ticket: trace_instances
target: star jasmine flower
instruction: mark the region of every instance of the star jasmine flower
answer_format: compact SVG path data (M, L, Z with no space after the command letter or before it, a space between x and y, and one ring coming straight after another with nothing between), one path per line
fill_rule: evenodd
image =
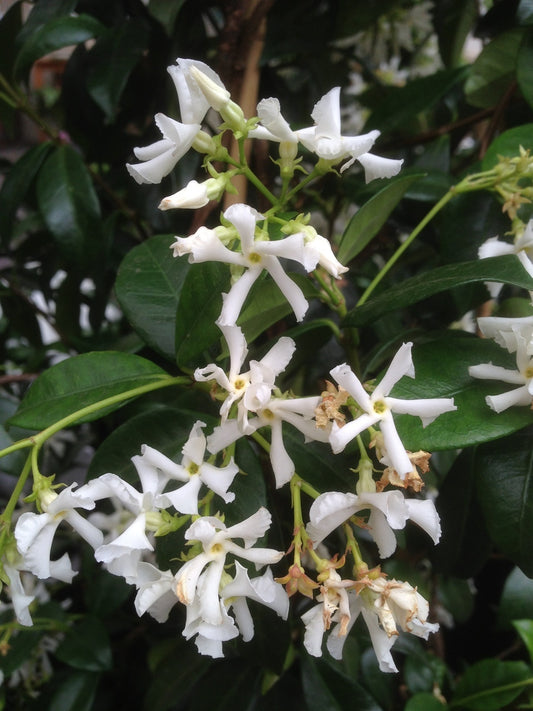
M155 566L147 562L140 562L137 567L137 576L135 581L138 591L135 600L135 607L137 614L141 617L146 611L159 622L165 622L168 618L171 609L178 600L175 591L175 581L174 576L169 570L161 571Z
M305 625L304 646L309 654L316 657L320 657L322 653L321 647L324 633L330 629L332 622L339 622L339 634L346 634L351 617L350 604L347 588L354 586L354 580L343 580L334 568L330 567L326 579L321 582L320 593L316 600L320 602L301 616Z
M490 238L479 247L478 254L480 259L505 255L510 254L516 254L518 258L530 276L533 276L533 220L530 220L522 234L514 239L514 243L508 243L500 240L496 237ZM503 285L498 282L488 282L487 287L492 298L496 298L501 290Z
M226 558L228 553L255 563L257 568L278 562L285 554L268 548L251 548L259 538L264 535L271 522L271 514L264 508L260 508L257 512L240 523L227 528L223 522L214 517L200 517L185 531L185 539L189 541L198 541L202 547L202 551L184 564L176 574L176 592L180 601L188 607L196 601L199 605L198 610L199 617L209 625L221 626L224 621L219 594ZM233 537L244 540L244 547L233 542ZM199 595L199 580L203 573L202 591Z
M271 97L260 101L257 106L257 115L260 120L260 124L254 129L250 131L249 136L251 137L289 144L298 144L298 132L293 131L288 123L281 114L279 99Z
M429 610L427 601L409 583L381 578L373 579L366 578L356 583L359 592L349 591L351 617L345 630L338 622L329 635L327 643L328 650L335 659L341 659L345 639L360 612L368 628L373 646L382 672L398 672L390 651L399 634L398 626L404 631L426 640L431 632L436 632L439 628L438 624L429 623L427 619Z
M216 453L225 448L245 434L250 434L265 426L269 426L271 430L270 459L276 483L276 488L280 488L292 478L295 468L285 448L282 433L282 422L286 421L303 433L307 441L328 441L328 432L318 428L314 420L315 410L320 401L320 397L292 398L262 397L263 393L254 391L252 387L246 394L242 404L250 411L255 412L256 416L250 419L246 419L246 430L241 427L238 420L228 420L216 428L207 440L209 451Z
M320 495L311 506L309 514L310 521L306 528L315 548L334 530L359 511L370 510L367 527L378 547L380 558L390 557L396 548L396 538L393 531L403 529L409 519L424 529L436 544L440 538L441 532L439 517L432 500L405 499L399 490L385 492L363 492L356 495L351 493L329 492Z
M479 317L477 320L480 331L487 338L491 338L499 345L512 353L517 351L519 341L516 336L520 336L527 342L526 349L526 354L533 357L533 316L518 318L494 317Z
M194 234L185 238L177 237L173 248L175 256L189 255L189 263L196 263L210 261L217 261L243 267L245 271L232 286L228 294L223 294L223 308L217 323L222 326L235 325L246 298L252 286L264 269L270 274L291 306L298 321L302 320L308 308L308 303L301 290L284 271L279 259L281 257L299 262L310 272L316 265L316 261L310 261L310 255L305 252L303 235L294 235L275 241L266 241L254 235L257 221L263 219L262 215L248 205L238 203L230 206L224 213L224 217L235 226L240 242L241 252L234 252L223 245L217 235L217 228L212 230L202 227Z
M224 424L233 404L239 400L238 415L238 422L243 434L253 432L249 427L247 417L248 410L259 400L265 402L269 400L276 377L283 372L290 361L296 347L294 341L287 337L282 337L267 353L260 361L252 360L248 371L240 372L248 352L245 338L239 326L226 326L218 324L228 345L230 364L228 376L220 367L213 363L196 370L194 374L195 380L202 382L213 380L228 393L220 409L220 413Z
M457 410L452 398L440 398L407 400L390 397L389 393L397 382L405 375L414 378L414 368L411 355L412 343L403 344L393 359L387 371L370 396L346 363L330 370L332 376L354 399L363 412L359 417L341 427L333 422L330 440L334 453L340 453L349 442L366 429L378 423L380 427L389 459L401 478L412 471L412 464L396 430L392 413L407 414L420 417L424 428L442 413Z
M229 93L225 89L223 84L218 74L206 64L197 60L178 58L175 65L170 65L167 69L174 83L177 92L181 118L185 124L197 124L201 123L210 107L210 103L196 80L197 72L201 72L214 84L229 97Z
M177 511L186 514L198 515L198 496L202 483L222 498L226 504L234 500L235 495L227 491L239 469L232 458L226 467L218 467L204 461L206 446L206 438L202 431L206 424L198 420L193 426L188 439L182 449L183 457L180 465L176 464L155 450L145 448L143 455L144 461L157 467L168 474L170 480L174 481L185 482L180 488L165 492L161 498L171 503Z
M165 197L161 202L158 207L162 210L174 209L178 208L185 209L195 209L203 207L211 200L219 200L226 189L227 181L223 175L218 178L210 178L200 184L195 180L191 180L185 187L172 195Z
M66 521L85 540L95 549L101 544L103 535L94 525L80 515L76 508L91 510L95 505L95 500L86 484L75 491L76 483L61 490L59 494L50 489L40 495L40 502L43 513L39 514L28 512L22 514L17 521L14 533L18 549L23 557L23 566L39 578L55 577L66 582L70 582L74 574L66 553L57 561L50 560L52 542L57 528L62 521Z
M24 587L21 577L21 571L24 565L22 558L18 555L14 556L10 555L11 558L16 557L17 561L8 562L4 561L3 566L4 571L9 581L9 593L15 616L19 624L26 626L32 626L33 622L30 613L29 608L35 597L34 595L28 595Z
M398 173L403 161L386 159L367 153L381 133L376 130L360 136L345 137L341 135L340 94L340 87L334 87L316 103L311 115L316 124L312 127L297 131L299 140L309 150L315 153L318 157L328 161L337 162L349 158L341 167L339 171L344 172L358 159L361 163L365 171L366 183L377 177L390 177Z
M235 578L222 587L220 595L228 610L232 610L238 627L244 642L250 641L255 633L253 622L246 599L251 599L275 611L279 617L286 621L289 610L289 599L282 585L274 581L270 568L261 576L250 578L245 567L235 560Z
M530 340L525 338L517 331L513 333L516 341L516 359L517 371L487 363L481 364L469 367L469 374L475 378L501 381L507 383L519 385L520 386L507 392L486 397L486 401L489 407L498 413L515 405L522 406L531 405L533 397L533 358L530 352L531 348Z
M148 146L134 148L134 154L141 163L137 164L126 164L127 170L137 183L160 183L162 178L169 174L176 164L189 150L192 146L196 136L202 127L199 123L185 124L178 122L159 112L154 118L156 124L164 138Z

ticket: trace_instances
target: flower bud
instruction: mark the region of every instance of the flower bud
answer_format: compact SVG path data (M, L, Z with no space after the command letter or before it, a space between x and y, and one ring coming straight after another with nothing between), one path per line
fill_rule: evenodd
M209 103L215 110L220 111L230 100L230 93L222 86L218 84L193 65L190 68L190 73L198 85L200 89Z

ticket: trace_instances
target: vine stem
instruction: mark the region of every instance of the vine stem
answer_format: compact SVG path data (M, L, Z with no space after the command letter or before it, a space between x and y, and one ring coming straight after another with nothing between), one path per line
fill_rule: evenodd
M424 228L435 216L456 194L456 186L452 186L449 190L434 206L414 229L406 240L402 243L369 285L355 306L360 306L365 303L378 285L403 254L418 235Z
M36 446L38 450L44 443L48 439L54 434L59 431L74 424L79 420L98 411L132 398L139 396L148 392L174 385L189 383L189 378L186 376L178 376L176 377L166 377L154 382L128 390L113 396L104 399L80 409L61 419L36 434L21 440L0 451L0 458L20 449Z

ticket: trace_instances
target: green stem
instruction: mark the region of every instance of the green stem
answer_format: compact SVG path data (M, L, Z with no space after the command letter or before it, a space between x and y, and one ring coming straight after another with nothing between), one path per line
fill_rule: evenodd
M354 558L354 566L358 574L368 572L368 567L364 560L363 560L359 546L356 540L351 527L348 523L344 523L343 525L347 539L348 546Z
M376 276L360 298L356 306L360 306L364 304L377 286L389 271L396 263L403 254L418 235L435 216L456 194L456 186L452 186L449 190L434 206L411 233L407 239L403 242Z
M49 426L37 434L24 439L0 451L0 458L18 449L35 446L39 449L44 442L57 432L76 423L80 419L106 408L132 398L139 396L148 392L178 384L184 384L190 382L189 378L185 376L180 376L174 377L166 376L159 380L109 397L80 409Z
M27 458L22 471L8 501L3 513L0 517L0 520L9 524L11 521L12 516L29 474L32 468L32 455L31 453Z

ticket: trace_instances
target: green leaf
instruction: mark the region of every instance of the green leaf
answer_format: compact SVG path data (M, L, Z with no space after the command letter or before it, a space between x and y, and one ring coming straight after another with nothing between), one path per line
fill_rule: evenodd
M424 693L419 693L410 698L405 707L404 711L443 711L448 707L440 701L431 693L423 692Z
M470 447L462 452L455 460L440 488L436 504L441 519L442 536L432 555L432 559L436 570L447 575L455 575L461 578L469 578L476 574L483 566L491 553L491 545L478 500L476 496L474 463L476 448ZM465 610L472 606L465 601L461 609ZM460 489L461 496L456 495ZM454 610L447 607L453 614Z
M229 659L221 661L209 671L209 683L200 683L196 687L186 711L234 711L238 709L253 709L259 697L259 684L261 677L261 670L250 664L254 657L247 659ZM230 685L227 680L231 679Z
M438 38L440 56L447 67L454 67L460 65L463 60L463 50L466 37L473 27L478 16L478 6L476 0L441 0L434 8L435 14L434 18L435 28Z
M350 220L342 236L339 247L337 257L342 264L347 264L365 248L371 240L375 237L405 193L413 183L423 177L424 173L415 173L395 179L382 189L363 205Z
M38 2L34 4L16 40L18 45L22 46L28 37L34 34L51 20L60 18L64 16L69 16L74 10L77 4L77 0L48 0L45 2Z
M81 621L70 628L55 653L56 657L70 666L85 671L105 671L112 669L112 655L109 636L105 626L97 617L85 616Z
M526 686L532 683L531 671L524 662L516 661L502 661L495 659L485 659L468 668L456 687L450 707L458 707L475 711L499 711L513 701L522 691Z
M476 460L477 492L489 533L494 544L521 568L526 575L533 577L533 560L531 543L533 539L533 451L531 447L531 431L527 429L504 440L489 443L478 449Z
M533 107L533 77L531 71L533 64L533 33L530 29L524 36L517 57L516 78L521 91L524 97L531 107Z
M166 0L150 0L148 7L148 11L156 20L162 24L168 36L172 37L174 32L175 21L182 7L185 3L185 0L174 0L174 2L170 3Z
M449 69L437 72L430 76L411 80L403 87L388 87L384 98L372 113L364 128L365 132L375 128L386 134L404 126L420 113L425 112L452 90L458 83L462 82L469 70L464 67L457 69Z
M147 345L171 361L175 363L175 321L180 295L189 270L189 265L186 259L174 259L169 248L175 237L169 235L157 235L132 249L123 260L118 271L115 287L115 293L122 309L135 330Z
M533 278L529 275L515 255L506 255L501 257L493 257L469 262L457 263L439 267L406 280L389 288L386 292L351 310L344 319L342 326L360 326L373 322L382 316L394 310L415 304L429 297L465 284L490 281L509 284L533 291Z
M56 681L54 688L53 695L47 707L47 711L90 711L92 708L100 677L97 673L77 671L70 674L61 682Z
M105 31L105 26L89 15L81 14L77 16L62 17L51 19L27 37L17 57L14 72L16 77L21 78L24 72L29 69L34 62L45 55L67 46L79 44L98 36Z
M465 92L467 101L473 106L481 108L489 108L497 104L508 89L514 77L518 53L524 33L523 29L513 29L494 38L483 50L471 67L470 74L465 84Z
M533 664L533 619L525 619L523 620L514 620L513 625L517 631L525 645L528 651L530 659Z
M499 621L507 626L514 620L527 618L533 620L533 580L525 575L519 567L515 567L508 576L503 589L498 611L498 617Z
M7 245L12 236L15 214L23 202L29 189L53 145L49 142L45 142L30 149L14 164L6 175L0 191L0 203L3 207L0 211L0 233L3 244Z
M402 440L407 448L414 451L420 448L430 451L467 447L496 439L515 432L533 422L533 413L528 407L514 407L501 414L492 411L485 402L486 395L509 390L508 384L472 378L468 372L468 366L489 362L509 368L516 369L515 358L491 341L474 337L463 333L450 331L432 341L415 345L413 349L413 358L416 374L414 380L404 376L391 392L396 397L407 399L441 397L453 397L458 411L444 413L424 429L419 418L405 415L394 416Z
M95 478L107 472L112 472L131 484L138 482L138 473L131 461L132 456L140 454L142 444L146 444L156 449L172 459L181 462L181 450L187 439L194 423L199 419L211 426L216 423L215 418L206 414L183 409L159 406L155 409L140 413L132 417L115 429L99 446L90 464L88 474L89 479Z
M510 157L515 157L519 156L519 148L522 147L526 150L530 150L533 154L533 123L518 126L508 130L499 135L491 144L483 160L482 165L483 171L488 170L495 166L499 161L499 156Z
M356 681L341 674L322 661L312 659L309 655L303 654L301 658L302 680L305 701L308 711L342 711L353 706L353 701L357 698L357 711L382 711L382 709L364 688Z
M65 259L79 267L102 262L103 240L100 207L90 176L78 152L68 145L62 145L54 150L46 159L39 172L37 180L37 195L43 218L59 247Z
M21 13L22 3L16 2L2 15L0 22L0 73L10 79L16 55L16 46L15 39L22 26L22 22Z
M147 27L144 23L129 18L121 24L107 30L105 35L99 38L90 53L91 59L91 66L87 79L87 87L90 95L103 111L109 123L114 117L124 89L131 72L147 47L148 39Z
M229 270L226 265L215 262L207 262L194 265L186 277L179 301L176 317L176 356L178 365L182 366L197 365L204 351L220 339L221 333L215 323L220 314L222 307L222 293L227 291L229 284Z
M9 419L8 424L36 430L40 430L83 408L137 387L165 379L167 373L151 362L138 356L121 352L103 351L78 355L61 362L46 371L36 379L27 392L14 416ZM121 406L122 402L96 411L76 422L86 422L96 419Z

